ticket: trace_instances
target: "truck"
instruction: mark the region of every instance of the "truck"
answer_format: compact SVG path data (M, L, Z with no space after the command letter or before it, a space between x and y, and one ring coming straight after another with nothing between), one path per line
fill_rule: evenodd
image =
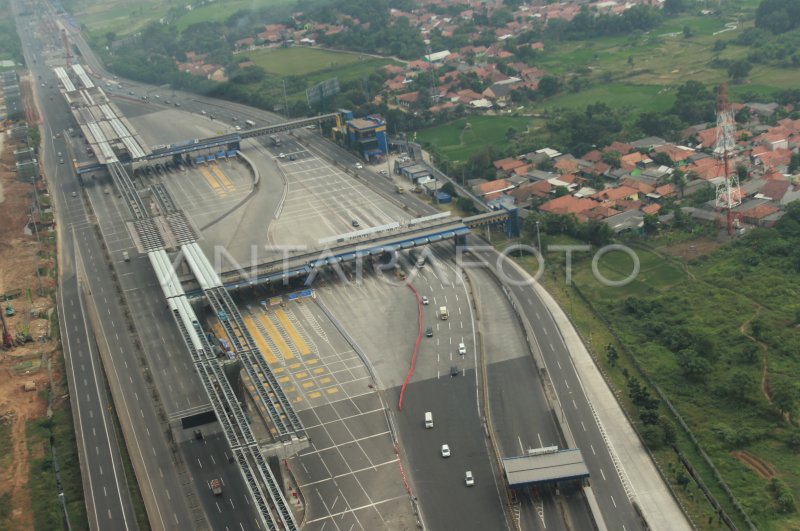
M212 492L215 496L221 495L222 493L222 484L220 480L216 478L211 480L209 485Z
M281 141L279 137L276 135L270 135L269 138L274 146L279 146L281 145Z
M446 306L441 306L439 309L439 313L441 320L448 320L449 316Z
M254 121L247 119L249 120L245 120L245 123L248 128L256 127L254 126L256 125Z
M424 424L426 429L434 428L433 427L433 420L432 413L430 412L425 412L424 419Z
M403 186L398 184L398 185L395 186L395 189L396 193L401 194L405 193L406 190L405 189Z

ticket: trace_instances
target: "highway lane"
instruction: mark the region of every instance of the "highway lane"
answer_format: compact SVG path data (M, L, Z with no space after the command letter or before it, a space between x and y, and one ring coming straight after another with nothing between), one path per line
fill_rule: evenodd
M231 525L233 529L247 529L256 529L251 522L258 520L250 504L248 491L236 465L229 465L218 445L228 446L220 437L206 439L205 444L191 445L193 430L183 430L180 425L180 417L211 410L208 398L196 373L181 335L164 299L163 293L147 256L138 254L126 226L127 207L115 200L116 194L102 194L103 188L111 183L87 187L107 246L117 269L119 282L137 330L148 330L139 337L162 403L183 457L183 462L189 471L203 508L214 529L225 529L217 524ZM238 510L227 514L220 522L220 512L203 501L210 479L217 475L225 479L227 499L234 500L248 499L247 503L242 502ZM121 256L124 251L129 251L130 261L126 263ZM213 426L201 426L204 431Z
M582 393L575 400L574 408L578 413L566 411L572 430L583 448L587 442L590 451L584 453L593 475L613 479L605 480L610 484L602 489L604 493L598 500L609 525L616 521L621 523L627 522L627 529L635 528L638 521L629 503L625 502L626 497L623 486L614 473L609 474L605 471L614 470L613 462L607 451L602 451L603 456L594 459L599 447L605 449L605 444L596 428L591 411ZM564 378L554 376L554 383L560 396L571 396L578 387L577 375L571 366L564 368L559 361L568 359L568 354L559 335L550 349L550 341L546 341L542 348L548 363L548 368L561 366L557 371L563 371ZM519 290L520 300L537 302L526 303L526 313L532 316L543 311L541 304L530 289ZM337 159L341 157L341 151L320 138L315 138L311 135L304 135L303 140L321 151L333 153ZM541 333L536 336L541 340L542 336L554 337L556 330L551 320L545 323L540 323L535 319L531 319L534 329ZM372 184L390 193L390 182L366 175ZM420 204L414 197L407 195L395 198L400 202L416 206ZM243 106L225 104L225 108L236 109ZM433 207L426 205L425 210L431 211ZM582 433L586 425L586 436Z
M179 499L167 509L163 501L161 507L154 492L177 494L181 492L179 476L172 463L169 452L158 428L158 421L140 372L129 369L128 360L132 362L132 368L137 367L120 308L116 303L116 292L93 226L89 224L82 200L82 191L68 164L53 164L56 151L66 152L66 143L63 135L54 138L54 134L73 125L62 98L46 99L40 94L40 107L48 120L42 129L43 135L45 169L55 201L58 226L61 232L60 258L62 278L69 286L71 275L75 275L73 239L67 236L73 228L88 272L89 284L93 297L103 298L95 303L106 311L100 329L93 332L101 343L101 347L110 350L113 343L115 352L112 358L116 364L106 368L112 386L119 385L120 374L125 374L129 381L124 387L130 399L141 403L139 409L128 408L128 402L116 405L124 429L131 425L132 431L125 431L134 439L127 442L135 465L140 460L144 475L139 474L145 497L153 500L157 510L151 516L155 528L194 528L187 505ZM108 472L112 467L89 456L83 466L84 471L97 465L105 471L105 484L93 482L86 500L90 515L105 513L103 504L109 503L115 488L127 488L124 482L114 482ZM87 413L78 428L82 435L99 433L97 424L89 425L86 419L93 419L96 424L102 417ZM62 290L60 304L65 308L76 307L77 288L73 290ZM74 395L80 396L92 388L92 382L76 373ZM38 57L33 69L34 75L52 75L43 58ZM118 455L117 448L107 442L108 455ZM69 351L65 356L72 357L80 354ZM154 428L156 437L151 437L150 428ZM119 495L124 499L131 497L128 493ZM122 526L120 515L115 526ZM99 529L107 529L109 525L101 524ZM65 329L69 335L69 326L65 323ZM65 346L70 341L65 337Z
M119 454L117 439L105 390L106 382L94 337L94 330L85 320L82 295L77 274L62 276L59 286L59 318L65 356L65 364L76 431L76 436L83 473L84 495L91 530L102 530L110 527L133 530L138 529L130 495Z
M551 380L563 407L562 414L566 420L589 469L594 492L608 529L624 529L628 531L642 528L640 520L628 498L621 478L617 473L617 467L593 414L592 408L584 392L567 348L555 323L544 304L516 268L507 265L503 271L511 283L509 287L515 294L522 306L522 310L532 325ZM484 250L473 247L473 252L491 264L496 264L497 254L495 250ZM485 244L471 236L470 243L477 247Z
M480 328L486 364L489 403L494 434L502 457L523 456L530 449L555 446L563 449L567 447L554 418L554 412L545 394L543 384L528 349L524 334L504 293L487 271L475 270L470 273L480 316ZM586 500L580 495L580 486L564 484L557 495L553 486L530 489L519 493L522 529L591 529L592 519Z
M74 241L75 232L89 230L82 201L72 198L72 192L79 193L81 189L69 178L67 166L53 163L58 150L65 150L62 138L57 142L52 139L52 131L47 123L42 128L43 134L42 151L40 155L45 173L51 181L50 189L56 209L59 232L59 278L57 294L58 313L67 381L69 388L84 490L84 496L90 528L97 531L110 528L138 530L130 493L119 453L119 443L109 409L109 398L106 393L106 380L97 348L94 329L88 324L84 311L84 301L78 279ZM23 45L23 53L35 80L46 71L43 58L33 53L30 46ZM30 43L30 17L17 17L17 26L22 43Z
M565 407L565 417L589 467L595 494L606 523L610 529L641 529L640 520L629 500L621 480L617 474L615 464L594 418L591 407L580 386L577 373L570 360L569 354L554 322L531 286L513 286L513 291L524 304L524 311L529 319L543 352L551 374L555 389ZM341 148L317 136L303 134L303 139L312 149L332 158L341 157ZM395 194L395 200L408 206L411 210L424 215L439 212L434 207L411 194ZM363 169L358 175L372 187L392 195L394 187L390 180ZM480 254L492 264L496 259L496 251L486 251ZM469 240L470 245L485 245L484 241L472 236ZM512 279L518 274L513 268L506 267Z

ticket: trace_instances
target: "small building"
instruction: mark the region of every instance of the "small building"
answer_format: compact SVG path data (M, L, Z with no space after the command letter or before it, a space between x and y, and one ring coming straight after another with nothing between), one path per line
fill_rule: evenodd
M345 142L348 147L355 150L366 160L370 160L388 153L388 144L386 132L386 123L382 116L376 114L367 116L363 118L351 118L352 114L348 113L349 118L345 124Z

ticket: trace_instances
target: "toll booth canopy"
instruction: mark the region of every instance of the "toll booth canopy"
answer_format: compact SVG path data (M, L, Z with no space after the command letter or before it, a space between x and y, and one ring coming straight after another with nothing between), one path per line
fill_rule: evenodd
M574 480L581 480L589 477L589 472L579 449L565 449L565 450L535 453L517 457L504 458L503 463L506 476L509 486L513 488L520 488L531 485L537 485Z

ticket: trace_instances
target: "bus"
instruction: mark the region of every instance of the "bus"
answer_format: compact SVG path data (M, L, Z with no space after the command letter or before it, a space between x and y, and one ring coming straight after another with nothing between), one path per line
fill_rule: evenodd
M270 135L270 137L269 137L271 141L274 146L279 146L281 145L281 141L279 137L276 135Z
M254 126L256 125L254 121L247 119L249 120L245 120L245 123L248 128L256 127Z

